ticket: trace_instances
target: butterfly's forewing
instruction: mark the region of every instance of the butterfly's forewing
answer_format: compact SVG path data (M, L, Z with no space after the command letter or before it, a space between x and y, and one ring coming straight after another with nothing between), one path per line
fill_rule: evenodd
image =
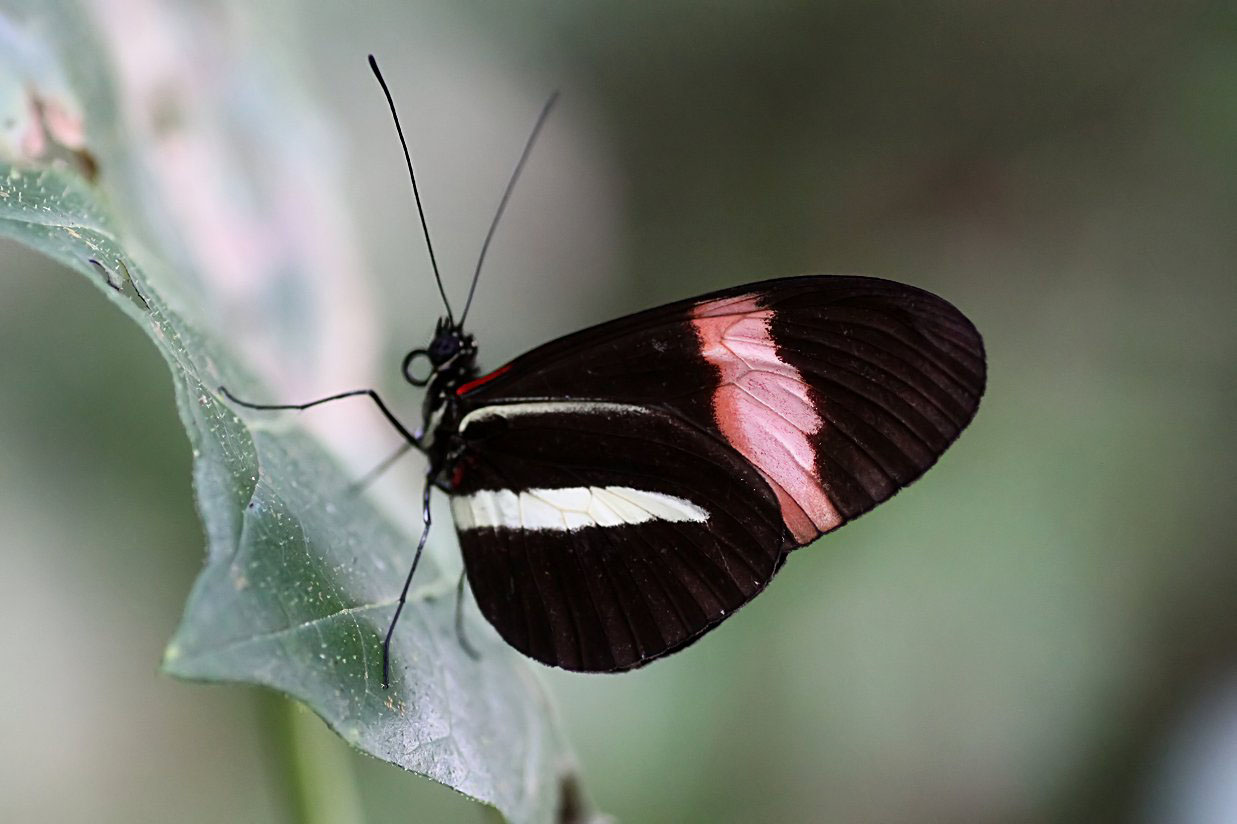
M577 670L627 669L679 648L721 621L762 589L788 552L871 509L926 471L973 417L985 384L983 343L972 324L949 303L927 292L885 280L857 277L808 276L763 282L649 310L566 336L529 352L460 391L462 455L452 479L456 520L470 580L482 611L510 643L541 661ZM645 511L610 512L614 490L668 496L679 504L648 496ZM574 514L582 502L599 508L592 519Z

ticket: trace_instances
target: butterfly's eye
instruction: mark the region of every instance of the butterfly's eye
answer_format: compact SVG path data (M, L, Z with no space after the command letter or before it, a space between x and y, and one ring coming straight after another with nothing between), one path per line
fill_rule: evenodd
M460 351L460 339L452 333L445 335L437 335L431 343L428 351L428 355L434 367L437 368L455 356Z
M405 378L412 386L423 387L428 384L434 373L434 365L432 355L428 349L417 349L408 353L402 364L402 371ZM429 361L429 368L423 378L419 377L414 373L415 361L422 356Z

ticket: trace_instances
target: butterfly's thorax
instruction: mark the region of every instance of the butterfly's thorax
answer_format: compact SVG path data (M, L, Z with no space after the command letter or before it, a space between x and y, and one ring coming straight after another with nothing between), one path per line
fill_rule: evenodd
M431 476L438 487L447 488L455 451L458 445L457 433L461 414L457 389L476 378L475 348L470 347L435 372L427 388L423 406L423 411L421 443L430 461Z
M455 464L459 457L461 442L458 433L459 423L462 416L459 402L453 395L444 398L442 405L435 412L432 421L432 428L427 430L426 443L432 479L435 485L447 491L451 489L451 478Z

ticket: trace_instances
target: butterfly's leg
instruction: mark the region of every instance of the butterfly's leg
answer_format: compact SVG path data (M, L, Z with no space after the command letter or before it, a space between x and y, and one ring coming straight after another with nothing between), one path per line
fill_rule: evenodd
M427 475L423 491L423 509L422 513L423 527L416 549L412 563L405 581L397 603L395 612L392 618L383 642L383 671L382 686L385 690L389 684L390 644L393 633L405 603L412 579L417 567L429 534L431 523L430 499L432 487L431 476Z
M413 447L410 443L405 443L362 477L350 485L347 490L350 495L358 494L379 477L399 459L409 452Z
M466 654L474 660L480 660L480 654L467 639L463 621L463 599L466 574L462 571L460 575L456 590L455 619L455 627L458 642Z
M124 280L117 282L111 271L96 259L91 258L87 260L102 276L106 285L122 295L125 293L125 282L129 283L145 310L150 311L150 306L142 293L138 288L129 271L123 261L118 260L118 265L124 274Z
M148 311L150 310L150 305L139 288L136 281L133 278L124 261L118 259L118 264L123 272L128 283L142 303L144 308Z
M251 409L262 410L305 410L331 401L360 396L368 396L387 420L405 440L410 446L424 452L424 448L419 441L393 414L373 389L364 389L345 392L301 404L258 404L241 400L235 396L225 386L219 386L220 391L232 402Z

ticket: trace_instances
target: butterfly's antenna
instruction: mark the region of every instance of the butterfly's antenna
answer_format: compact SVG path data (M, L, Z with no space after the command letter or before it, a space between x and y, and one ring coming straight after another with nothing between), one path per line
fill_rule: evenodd
M406 160L416 204L438 288L448 315L448 320L452 320L452 312L443 286L432 245L425 215L422 205L409 151L400 123L392 95L380 71L375 58L372 54L368 56L369 64L381 87L388 102Z
M520 175L538 135L550 112L559 97L559 92L555 91L549 97L543 107L534 125L506 186L484 240L476 266L465 306L458 326L462 326L471 306L484 260L499 221L504 211L515 184Z

